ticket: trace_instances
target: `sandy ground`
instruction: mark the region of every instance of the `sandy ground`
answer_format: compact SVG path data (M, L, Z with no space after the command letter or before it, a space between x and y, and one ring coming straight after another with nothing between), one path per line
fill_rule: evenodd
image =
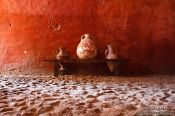
M175 116L175 76L158 76L136 77L120 77L86 76L64 76L56 78L54 77L8 77L2 76L0 79L0 116L65 116L132 116L143 115L156 116L156 114L166 116L170 115Z

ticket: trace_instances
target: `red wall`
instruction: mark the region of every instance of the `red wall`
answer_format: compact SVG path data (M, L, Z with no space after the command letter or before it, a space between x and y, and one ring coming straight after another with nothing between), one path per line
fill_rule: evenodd
M70 51L72 56L76 56L75 50L80 40L80 36L85 33L89 33L94 36L98 49L98 57L104 57L104 50L106 49L106 45L113 43L117 49L119 56L132 59L125 68L125 72L134 72L138 73L149 72L171 72L175 71L175 51L174 53L175 45L175 0L0 0L0 70L2 74L6 73L11 73L16 74L25 73L29 74L38 72L41 73L50 71L47 63L43 62L43 58L53 57L60 46L66 47ZM24 51L28 51L25 55Z

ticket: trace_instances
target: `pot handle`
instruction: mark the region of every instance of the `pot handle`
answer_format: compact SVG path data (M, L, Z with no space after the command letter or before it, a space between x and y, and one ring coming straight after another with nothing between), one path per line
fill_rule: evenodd
M118 55L117 49L115 49L115 53L118 58L118 56L117 53Z
M81 38L82 41L85 37L85 35L82 35Z
M105 50L105 56L107 56L109 52L109 50Z

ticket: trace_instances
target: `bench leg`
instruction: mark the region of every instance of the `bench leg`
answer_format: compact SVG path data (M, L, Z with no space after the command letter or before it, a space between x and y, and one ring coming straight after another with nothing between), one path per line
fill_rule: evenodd
M54 62L54 77L58 77L58 72L59 74L58 70L59 66L57 62Z
M118 72L119 74L118 69L118 63L116 63L116 65L115 69L116 67L115 72L115 76L118 76Z

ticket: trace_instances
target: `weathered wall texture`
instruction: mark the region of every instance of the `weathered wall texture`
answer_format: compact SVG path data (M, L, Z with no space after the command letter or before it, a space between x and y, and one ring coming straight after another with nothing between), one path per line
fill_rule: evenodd
M95 40L98 47L98 57L104 57L104 52L107 44L113 43L117 49L119 56L132 59L125 68L125 71L141 73L146 72L171 72L175 71L175 0L0 0L0 68L1 74L10 72L14 74L26 73L29 74L33 71L44 72L49 72L48 64L42 61L44 58L53 57L60 46L67 47L72 56L76 56L75 50L80 40L80 36L85 33L91 33L95 38Z

